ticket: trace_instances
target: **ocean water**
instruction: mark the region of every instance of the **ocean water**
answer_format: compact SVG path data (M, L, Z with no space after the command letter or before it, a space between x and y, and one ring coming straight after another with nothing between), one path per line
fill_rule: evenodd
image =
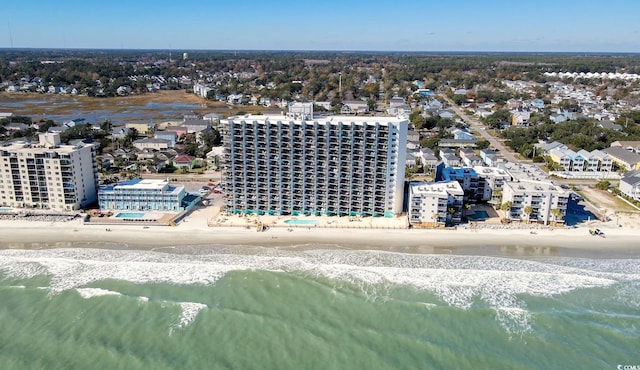
M0 249L0 369L437 369L613 369L640 364L640 258L604 259L557 257L510 258L491 256L451 255L429 255L333 249L287 249L225 246L164 248L156 250L101 249L87 248L26 250Z

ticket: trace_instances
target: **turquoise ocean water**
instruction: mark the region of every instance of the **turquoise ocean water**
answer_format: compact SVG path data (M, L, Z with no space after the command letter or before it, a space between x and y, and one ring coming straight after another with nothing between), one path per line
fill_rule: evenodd
M458 255L421 255L373 251L294 249L213 246L169 248L155 251L88 248L30 250L0 249L0 369L475 369L616 369L618 365L640 365L640 258L605 259L557 257L529 257L523 258Z

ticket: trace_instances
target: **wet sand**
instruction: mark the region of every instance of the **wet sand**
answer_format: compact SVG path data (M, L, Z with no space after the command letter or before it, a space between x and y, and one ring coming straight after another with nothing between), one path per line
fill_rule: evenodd
M411 253L432 253L539 256L568 255L591 257L640 257L640 229L610 227L606 224L598 225L605 233L605 238L590 235L586 226L573 229L543 229L532 232L526 229L518 230L467 229L449 230L414 230L295 228L272 228L265 232L257 232L255 228L235 227L208 227L197 222L186 222L174 227L130 225L84 225L80 219L67 222L10 221L0 221L1 248L36 248L81 247L155 249L163 247L224 245L229 246L254 246L287 249L356 249Z

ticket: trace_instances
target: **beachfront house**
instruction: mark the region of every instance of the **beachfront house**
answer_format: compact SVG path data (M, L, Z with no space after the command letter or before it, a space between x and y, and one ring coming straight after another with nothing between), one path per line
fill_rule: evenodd
M110 134L111 134L112 139L116 140L118 139L122 139L124 138L129 134L130 130L129 128L122 126L118 126L120 127L113 127Z
M620 180L619 187L620 192L625 195L635 200L640 201L640 170L628 171Z
M467 167L471 167L484 164L482 158L477 155L476 156L475 150L468 148L463 148L459 150L459 157L461 158L463 165Z

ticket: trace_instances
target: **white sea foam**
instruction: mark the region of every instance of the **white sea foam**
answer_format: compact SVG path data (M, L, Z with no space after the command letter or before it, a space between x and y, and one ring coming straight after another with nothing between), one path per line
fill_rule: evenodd
M27 278L39 275L50 275L52 294L69 289L80 288L92 282L108 279L129 281L134 283L213 284L231 270L264 270L302 273L349 283L361 289L363 294L373 300L387 297L387 287L394 285L409 286L434 293L445 303L466 310L479 301L493 308L499 321L510 331L514 325L524 330L529 327L530 317L519 295L551 296L582 288L606 286L619 282L640 280L640 260L598 260L565 258L529 260L480 256L434 255L418 255L372 251L328 250L287 251L272 248L208 248L206 254L201 250L196 254L181 254L140 251L86 249L0 250L0 272L10 277ZM188 325L206 305L199 303L180 303L183 311L179 326Z
M121 293L113 291L97 288L76 288L76 291L79 293L82 298L89 299L94 297L105 296L119 296L122 294Z
M201 310L209 307L205 304L192 302L180 302L179 304L182 310L178 325L179 328L183 328L191 324L195 319Z

